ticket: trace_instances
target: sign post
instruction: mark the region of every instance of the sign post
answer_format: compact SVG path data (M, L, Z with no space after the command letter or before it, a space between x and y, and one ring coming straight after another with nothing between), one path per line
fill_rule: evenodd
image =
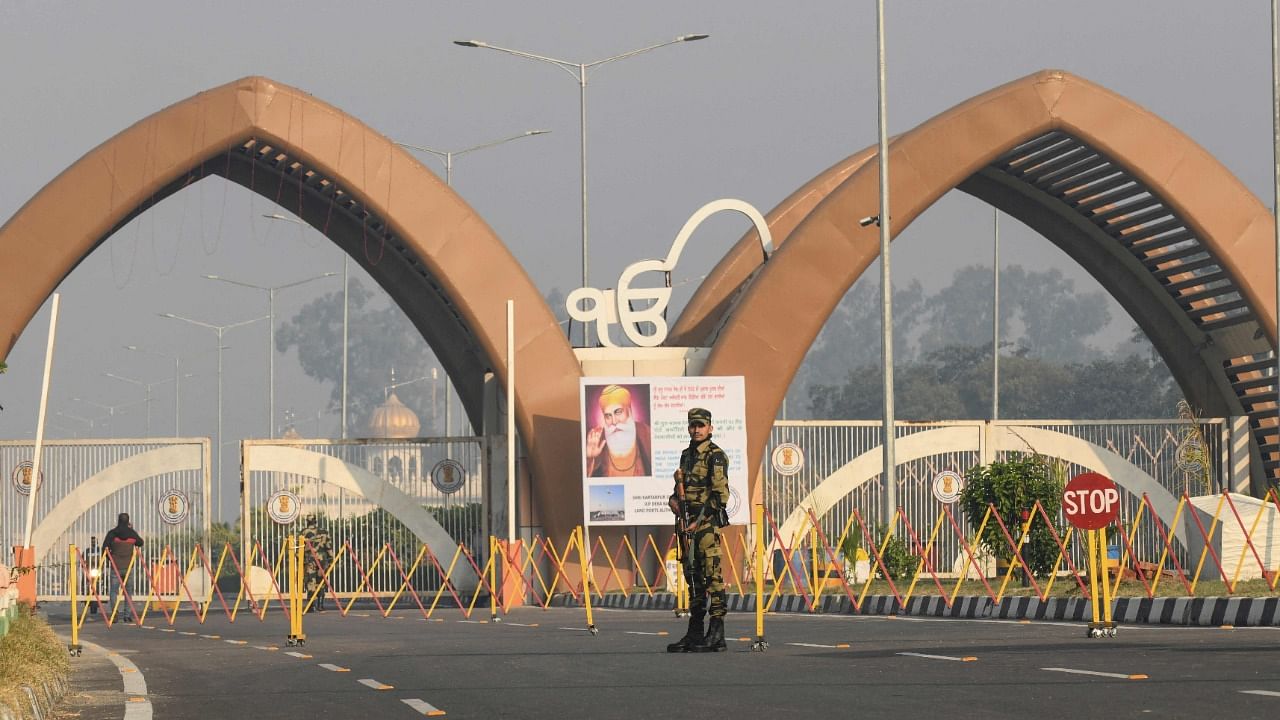
M1087 638L1116 637L1116 626L1112 619L1110 584L1105 576L1106 552L1105 528L1117 520L1120 504L1120 494L1113 481L1097 473L1083 473L1072 478L1063 490L1063 511L1071 525L1087 534L1092 620L1088 627Z

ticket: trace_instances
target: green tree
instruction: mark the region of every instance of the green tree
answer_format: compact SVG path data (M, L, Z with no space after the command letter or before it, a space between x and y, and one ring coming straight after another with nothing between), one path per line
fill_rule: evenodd
M986 524L977 540L996 557L1006 561L1014 559L1013 547L1005 535L1005 529L1015 543L1020 539L1023 525L1037 501L1055 525L1052 531L1042 516L1033 519L1026 544L1019 549L1023 559L1036 576L1044 576L1051 572L1059 551L1053 530L1061 537L1064 529L1057 526L1065 477L1061 466L1038 454L1011 453L1005 460L971 468L965 474L965 486L959 499L972 529L976 534L990 504L1004 525L1004 530L993 516Z

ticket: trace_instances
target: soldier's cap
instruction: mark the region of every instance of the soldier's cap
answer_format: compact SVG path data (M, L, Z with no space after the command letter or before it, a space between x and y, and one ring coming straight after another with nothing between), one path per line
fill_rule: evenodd
M704 408L694 408L689 410L688 415L688 422L691 424L711 424L712 420L712 416L710 411Z

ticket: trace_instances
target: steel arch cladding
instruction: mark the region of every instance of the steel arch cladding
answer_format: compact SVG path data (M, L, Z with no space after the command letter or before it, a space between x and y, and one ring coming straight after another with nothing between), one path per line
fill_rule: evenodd
M892 140L889 155L893 231L899 234L946 192L962 187L1007 151L1054 130L1078 139L1112 159L1180 217L1231 280L1272 348L1275 342L1274 221L1264 204L1205 150L1163 120L1113 92L1065 72L1046 69L964 101ZM767 263L754 259L754 232L741 239L710 275L675 326L674 336L693 342L714 343L703 374L746 376L751 464L759 463L776 412L806 353L837 303L879 254L877 228L861 228L855 220L874 210L878 195L878 171L873 148L851 156L816 177L767 215L777 249ZM1240 408L1217 358L1200 357L1185 332L1154 333L1151 338L1191 401L1200 406ZM1115 276L1102 276L1105 262L1084 266L1132 312L1135 294L1150 296L1144 329L1187 326L1192 312L1144 288L1127 287ZM984 190L983 197L1018 217L1022 200L1010 189ZM1099 244L1084 228L1074 228L1071 242ZM1176 272L1150 258L1150 272ZM753 491L753 501L760 501L758 485Z
M506 299L514 299L517 309L516 347L524 370L518 375L515 405L520 432L533 451L531 461L540 478L572 478L577 421L576 395L579 367L542 296L502 242L472 208L412 156L347 113L304 92L263 77L246 77L195 95L152 114L95 147L47 184L0 228L0 280L8 300L0 310L0 357L8 354L38 308L71 270L116 230L160 200L207 175L221 175L285 207L322 232L364 266L405 311L437 353L473 419L479 418L485 369L505 378ZM532 486L547 530L564 538L572 527L575 504L554 502L575 485L551 481ZM371 258L361 250L368 241L398 249Z

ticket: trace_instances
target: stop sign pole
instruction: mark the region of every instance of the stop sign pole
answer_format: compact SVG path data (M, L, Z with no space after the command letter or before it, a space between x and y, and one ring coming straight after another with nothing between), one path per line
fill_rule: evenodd
M1120 505L1120 494L1113 481L1101 474L1089 472L1074 476L1063 490L1063 511L1071 525L1086 533L1088 541L1088 560L1092 617L1086 636L1093 638L1116 636L1116 627L1113 621L1110 585L1105 574L1107 547L1103 530L1117 519Z

